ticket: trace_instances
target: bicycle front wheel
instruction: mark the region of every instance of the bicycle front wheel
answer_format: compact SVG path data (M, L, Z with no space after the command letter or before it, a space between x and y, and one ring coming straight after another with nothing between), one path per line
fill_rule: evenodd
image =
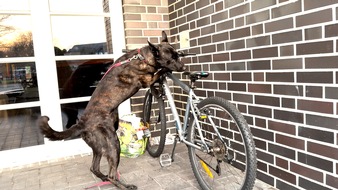
M192 119L188 132L188 141L202 147L204 151L188 146L188 152L193 172L199 183L202 189L241 189L245 190L252 189L255 181L256 173L256 152L252 135L246 121L236 107L226 100L216 97L212 97L201 101L197 106L199 110L200 114L197 121ZM201 134L197 127L198 122L201 128ZM206 146L201 141L203 136ZM207 148L211 151L206 152Z
M143 107L143 121L149 124L149 129L151 133L150 137L148 139L146 148L149 154L153 157L157 157L161 155L163 151L165 145L166 135L166 116L165 112L164 101L162 97L161 96L157 97L151 93L151 92L150 88L146 93L146 94Z

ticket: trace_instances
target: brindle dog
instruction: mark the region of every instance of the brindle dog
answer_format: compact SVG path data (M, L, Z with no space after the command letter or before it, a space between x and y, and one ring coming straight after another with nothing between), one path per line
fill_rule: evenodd
M138 50L131 51L118 59L114 64L119 66L113 66L100 81L92 95L90 100L83 114L80 118L77 124L66 130L61 132L57 132L50 127L48 123L49 118L45 115L40 118L38 123L42 133L48 138L53 141L66 139L80 135L87 144L92 148L93 154L92 165L90 169L97 177L104 181L109 181L113 184L121 189L138 189L133 185L128 185L123 183L117 179L117 170L120 160L120 146L116 131L118 127L118 115L117 108L121 103L135 94L141 88L149 87L154 82L158 79L160 75L169 70L174 71L181 71L185 70L184 64L179 60L179 56L176 50L168 42L166 33L162 31L162 40L161 44L155 45L149 42L148 45ZM100 162L102 155L107 158L109 166L109 172L106 176L100 172Z

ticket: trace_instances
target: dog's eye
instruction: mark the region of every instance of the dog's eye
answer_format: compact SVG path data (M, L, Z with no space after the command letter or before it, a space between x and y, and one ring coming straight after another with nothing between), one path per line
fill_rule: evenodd
M172 55L172 59L176 59L175 60L179 58L177 57L179 57L177 53L176 53Z

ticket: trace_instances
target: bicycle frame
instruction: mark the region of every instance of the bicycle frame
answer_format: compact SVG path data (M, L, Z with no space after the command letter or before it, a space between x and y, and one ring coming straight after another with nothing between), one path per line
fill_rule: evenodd
M199 146L192 143L186 140L185 134L188 126L190 110L195 121L199 120L198 119L197 114L199 114L199 110L196 107L196 101L197 103L201 100L196 96L192 88L182 82L176 77L171 73L168 72L164 78L163 76L162 82L162 86L164 90L174 118L180 141L186 144L195 148L206 152L210 152L209 146L207 146L205 140L204 140L201 127L197 121L196 123L198 132L201 138L201 142L203 146ZM175 84L180 86L188 95L187 105L186 106L186 110L184 118L184 121L183 128L175 105L174 99L171 93L166 77L167 77L171 79ZM215 125L213 124L215 131L218 131Z

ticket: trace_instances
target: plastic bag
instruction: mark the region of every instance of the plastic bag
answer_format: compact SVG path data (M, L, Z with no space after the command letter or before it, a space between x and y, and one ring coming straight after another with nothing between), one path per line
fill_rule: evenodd
M120 143L121 151L120 155L126 157L131 158L135 158L141 155L145 152L147 142L147 138L146 138L149 132L149 130L145 124L141 120L141 118L137 117L134 115L126 115L122 117L121 117L119 121L119 127L117 131L117 134L119 138Z

